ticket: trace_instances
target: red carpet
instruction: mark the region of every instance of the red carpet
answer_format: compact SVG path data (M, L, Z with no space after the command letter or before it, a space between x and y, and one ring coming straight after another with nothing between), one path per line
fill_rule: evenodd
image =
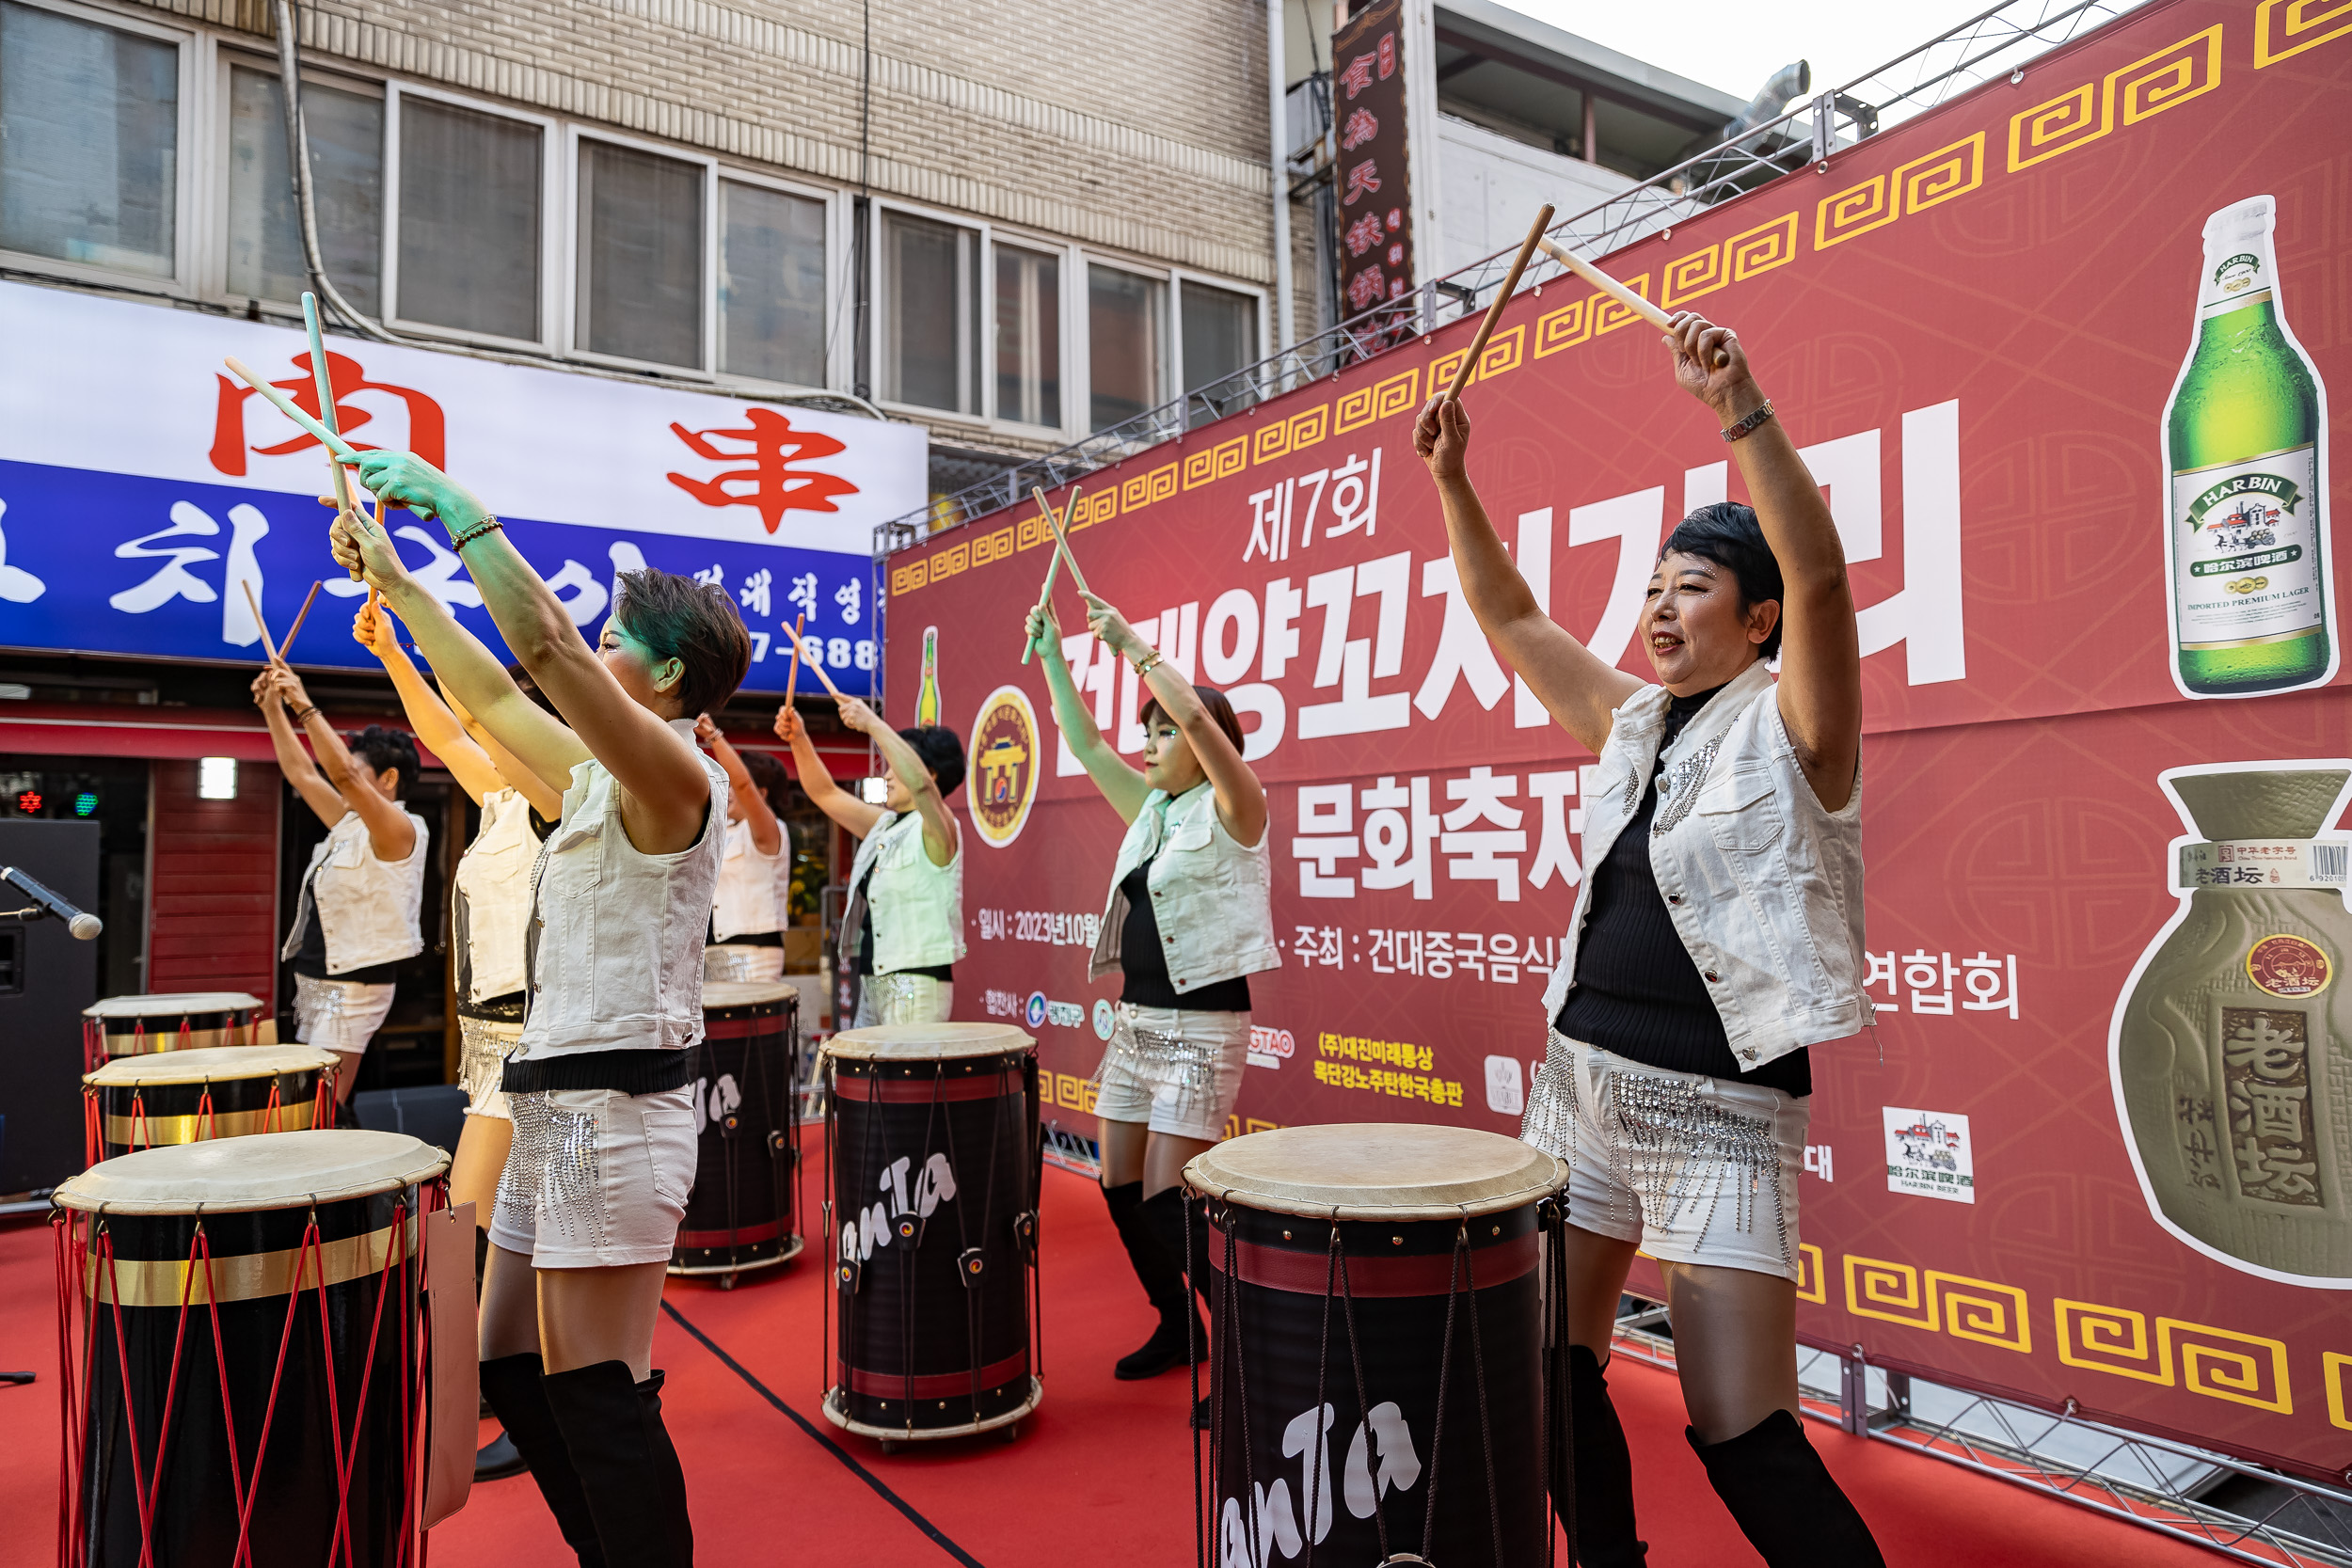
M655 1355L668 1372L666 1416L689 1474L700 1560L710 1564L839 1563L850 1568L932 1568L1113 1561L1120 1568L1183 1568L1193 1561L1191 1461L1185 1444L1186 1379L1180 1371L1139 1386L1115 1383L1108 1365L1149 1333L1150 1314L1090 1183L1048 1168L1044 1199L1045 1401L1013 1443L968 1439L882 1456L873 1444L842 1435L819 1416L818 1307L823 1276L808 1259L733 1290L674 1281ZM2159 1568L2219 1562L2218 1557L1910 1452L1807 1422L1808 1434L1875 1529L1890 1563L1958 1568L2070 1568L2112 1562ZM54 1279L49 1228L37 1221L0 1229L0 1369L37 1368L40 1383L0 1392L0 1568L54 1564L58 1470ZM1683 1437L1679 1396L1669 1375L1618 1361L1611 1377L1636 1459L1642 1523L1659 1568L1757 1562L1713 1497ZM465 1511L431 1535L434 1568L517 1568L569 1560L530 1480L523 1476L476 1488Z

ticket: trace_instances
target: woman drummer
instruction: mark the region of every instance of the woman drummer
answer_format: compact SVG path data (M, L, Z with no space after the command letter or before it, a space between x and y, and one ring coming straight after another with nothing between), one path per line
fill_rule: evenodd
M864 702L843 695L837 699L841 722L874 742L889 770L883 805L870 805L835 784L794 708L780 707L773 729L791 746L801 786L813 803L861 843L852 865L835 974L855 974L859 983L852 1027L946 1022L953 1006L953 963L963 957L961 843L958 821L945 802L965 777L964 749L954 731L938 725L892 730Z
M739 753L707 713L698 720L695 737L727 774L730 814L706 956L706 978L714 981L774 981L784 974L783 928L788 910L788 858L786 833L776 810L784 801L787 780L781 765L765 752Z
M1883 1563L1867 1528L1807 1442L1799 1416L1794 1332L1798 1182L1812 1088L1807 1047L1853 1035L1872 1021L1863 991L1859 636L1842 552L1828 507L1731 333L1685 311L1667 337L1675 380L1716 415L1756 506L1716 502L1688 515L1663 543L1639 626L1659 685L1612 668L1550 620L1513 564L1464 469L1470 424L1458 401L1433 400L1418 420L1415 442L1438 486L1462 590L1482 628L1570 735L1600 758L1585 793L1585 879L1544 1005L1552 1028L1522 1136L1570 1164L1569 1323L1579 1560L1595 1566L1640 1563L1627 1446L1603 1379L1620 1292L1638 1247L1657 1259L1664 1277L1691 1441L1734 1520L1772 1567Z
M1106 601L1088 594L1089 629L1134 665L1151 693L1142 712L1144 770L1130 767L1099 731L1062 656L1059 627L1049 605L1030 611L1026 632L1041 658L1062 738L1128 829L1119 850L1089 977L1123 976L1111 1036L1097 1075L1102 1181L1105 1200L1138 1278L1161 1320L1147 1342L1115 1365L1116 1378L1140 1380L1186 1364L1196 1322L1181 1271L1187 1254L1182 1172L1187 1162L1220 1138L1237 1100L1250 1037L1250 975L1280 965L1271 914L1266 793L1243 757L1244 735L1225 695L1184 680Z
M723 705L748 669L750 640L724 591L656 570L623 573L596 648L587 645L564 607L474 496L411 453L373 451L360 462L360 482L381 500L441 521L504 640L557 712L537 708L480 644L461 636L403 563L382 527L358 513L342 514L333 531L338 562L364 569L453 693L532 774L569 781L561 819L540 856L528 943L529 996L519 1049L502 1073L516 1134L499 1188L481 1324L482 1384L582 1564L683 1565L693 1558L684 1478L660 1416L661 1374L651 1369L652 1328L698 1152L689 1088L702 1026L703 948L727 816L726 775L692 744L695 716Z

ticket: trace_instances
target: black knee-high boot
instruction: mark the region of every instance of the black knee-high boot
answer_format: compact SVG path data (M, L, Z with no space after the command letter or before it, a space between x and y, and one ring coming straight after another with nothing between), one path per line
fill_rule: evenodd
M1574 1535L1578 1562L1588 1568L1635 1568L1646 1560L1646 1544L1638 1538L1632 1492L1630 1458L1623 1429L1609 1394L1604 1369L1594 1352L1583 1346L1568 1347L1575 1494Z
M1142 1213L1141 1182L1137 1181L1103 1187L1105 1202L1136 1274L1160 1320L1146 1343L1116 1363L1113 1375L1120 1381L1135 1381L1155 1376L1185 1364L1187 1354L1187 1303L1180 1264L1165 1248Z
M483 1392L531 1471L567 1544L583 1568L606 1568L606 1560L582 1485L548 1398L541 1356L532 1353L481 1362L480 1376Z
M1141 1203L1140 1215L1159 1244L1182 1271L1187 1259L1194 1276L1191 1282L1205 1307L1211 1301L1211 1266L1204 1216L1193 1210L1184 1190L1180 1186L1166 1189ZM1196 1430L1208 1431L1209 1396L1204 1395L1194 1409L1192 1423ZM1209 1345L1205 1328L1195 1342L1203 1360L1208 1356ZM1188 1305L1184 1316L1191 1316Z
M586 1495L598 1539L610 1562L630 1568L691 1568L694 1550L682 1468L660 1416L661 1371L640 1384L632 1379L626 1362L610 1360L546 1377L547 1397Z
M1706 1468L1712 1486L1770 1568L1884 1568L1884 1560L1867 1527L1810 1445L1797 1416L1778 1409L1751 1431L1722 1443L1702 1445L1688 1428L1686 1433Z

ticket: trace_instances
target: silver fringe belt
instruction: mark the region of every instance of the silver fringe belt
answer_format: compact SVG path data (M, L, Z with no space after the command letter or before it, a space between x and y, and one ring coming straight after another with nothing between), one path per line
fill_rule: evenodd
M1192 1119L1216 1107L1216 1070L1228 1046L1215 1037L1190 1037L1181 1030L1168 1031L1138 1023L1123 1006L1116 1016L1112 1034L1092 1081L1098 1091L1117 1070L1151 1087L1156 1108L1162 1092L1172 1091L1171 1112L1181 1119Z
M479 1107L499 1090L506 1059L518 1046L521 1030L520 1023L474 1018L462 1015L458 1019L462 1048L459 1079L470 1107Z
M514 1093L508 1098L514 1124L513 1145L495 1199L497 1210L512 1227L531 1230L544 1240L551 1232L566 1243L600 1249L606 1243L597 1113L556 1107L549 1092Z

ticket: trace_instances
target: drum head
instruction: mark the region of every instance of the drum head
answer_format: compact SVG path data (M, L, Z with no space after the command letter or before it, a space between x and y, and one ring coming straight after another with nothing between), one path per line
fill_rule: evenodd
M203 1083L254 1079L281 1073L331 1069L337 1065L336 1053L308 1045L215 1047L119 1057L84 1077L85 1084L100 1087Z
M1518 1139L1488 1132L1435 1125L1383 1123L1299 1126L1270 1130L1225 1141L1193 1158L1184 1172L1189 1188L1251 1209L1319 1218L1399 1221L1451 1218L1521 1207L1563 1189L1567 1174L1565 1164Z
M175 1214L271 1211L363 1196L410 1186L437 1176L449 1168L450 1156L408 1134L359 1130L316 1130L175 1145L117 1156L72 1179L55 1190L54 1202L70 1210L133 1214Z
M793 985L780 981L707 981L703 988L703 1006L706 1012L750 1006L771 1006L788 1000L797 1005L799 991Z
M1035 1039L1013 1026L980 1022L943 1022L919 1024L883 1025L838 1033L823 1048L824 1052L840 1059L882 1061L933 1061L1024 1053L1035 1049Z
M176 1022L184 1017L239 1011L256 1011L263 1006L260 999L242 991L132 994L102 999L85 1010L84 1016L104 1020L167 1019Z

